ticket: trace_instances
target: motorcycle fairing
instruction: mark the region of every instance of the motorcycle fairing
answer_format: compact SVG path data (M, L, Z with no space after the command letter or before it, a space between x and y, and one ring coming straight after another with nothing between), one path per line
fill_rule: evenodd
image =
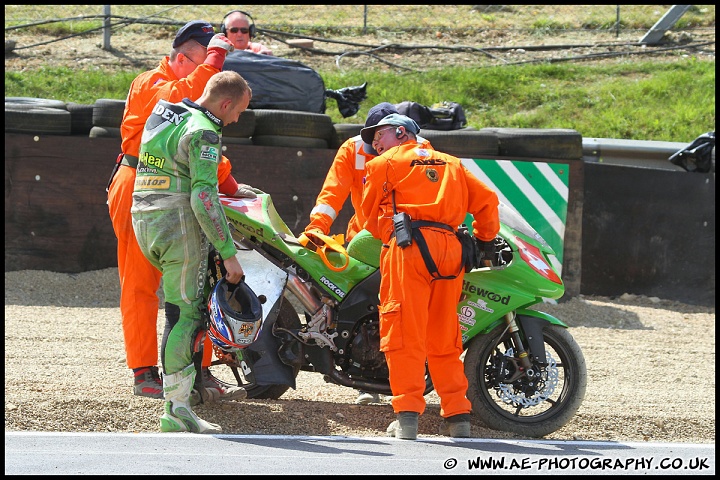
M342 330L344 324L351 327L356 323L358 318L361 318L370 314L377 314L379 302L379 295L378 295L381 277L379 269L375 271L360 282L347 294L345 299L339 306L337 319L338 323L338 330Z
M463 309L463 304L461 303L458 309L458 317L461 324L462 336L463 345L466 345L468 341L478 335L483 335L488 334L494 330L497 326L505 323L504 317L498 317L495 321L488 324L483 328L476 331L471 327L469 329L467 325L468 320L462 317L465 316L461 313ZM549 324L557 325L568 329L568 325L555 317L545 312L518 307L514 310L518 316L537 318L543 320ZM482 324L485 323L481 321L478 323Z
M275 266L255 250L247 249L240 245L236 256L242 267L245 275L245 281L261 300L262 304L262 324L257 339L250 344L243 353L243 360L248 363L249 370L244 373L254 376L254 382L259 385L270 385L281 384L296 388L295 378L292 367L281 362L277 354L282 345L281 341L272 334L273 326L277 317L283 297L283 293L288 277L287 272Z
M254 250L243 249L242 244L238 249L236 256L243 269L245 277L245 282L258 296L263 304L263 325L260 329L265 328L264 323L270 312L283 294L288 276L287 272L277 267L264 258L261 254Z
M527 316L541 318L552 324L562 326L560 327L569 328L569 326L559 319L547 313L542 311L523 308L517 308L516 312L518 316Z
M244 350L243 360L246 361L257 385L287 385L296 390L295 376L292 367L283 363L278 355L278 352L282 346L281 340L272 334L274 324L277 317L276 311L274 315L269 315L257 339ZM281 302L277 302L275 308L279 308Z
M239 234L254 244L263 244L271 245L284 255L293 260L306 271L310 272L312 277L319 280L317 285L337 300L342 301L345 295L359 282L376 269L354 258L349 258L348 266L341 272L330 270L317 253L302 246L278 214L270 196L266 194L259 194L255 199L236 199L220 195L228 221ZM333 264L343 264L345 258L341 253L329 251L326 258Z

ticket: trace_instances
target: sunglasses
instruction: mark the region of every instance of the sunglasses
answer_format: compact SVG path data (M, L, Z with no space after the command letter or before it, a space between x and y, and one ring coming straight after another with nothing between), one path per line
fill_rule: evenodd
M395 129L397 127L387 127L389 128L380 129L375 131L375 134L373 139L373 143L378 142L384 135L387 131Z
M238 32L238 31L242 33L243 34L248 34L250 30L249 28L248 28L233 27L228 29L229 32L234 34Z
M199 65L199 64L190 58L187 54L183 54L185 58L193 63L193 64L198 65Z

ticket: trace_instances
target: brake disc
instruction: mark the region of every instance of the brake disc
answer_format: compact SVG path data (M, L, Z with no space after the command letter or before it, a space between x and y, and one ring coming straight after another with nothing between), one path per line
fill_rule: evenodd
M545 401L552 396L557 386L559 379L559 374L556 362L550 353L546 351L546 359L547 365L540 369L539 373L532 381L540 383L532 395L528 396L525 392L511 384L504 383L496 387L499 398L506 404L525 408L537 405ZM505 356L512 357L514 353L512 348L505 351ZM526 377L521 381L526 384L530 380Z

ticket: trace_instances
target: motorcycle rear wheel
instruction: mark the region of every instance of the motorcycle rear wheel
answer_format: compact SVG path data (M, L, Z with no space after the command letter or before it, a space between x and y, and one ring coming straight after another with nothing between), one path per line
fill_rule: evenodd
M492 361L500 355L513 356L509 333L503 333L506 325L501 325L489 334L476 336L471 342L465 356L465 371L469 384L467 395L472 404L473 412L490 428L530 437L542 437L560 429L573 418L584 398L587 383L586 366L585 360L580 348L566 328L555 325L547 325L543 330L543 337L546 351L546 358L554 360L554 366L547 367L551 376L557 375L557 383L548 398L534 406L532 400L526 406L519 403L528 400L523 393L515 389L513 385L503 384L505 391L501 391L490 383L492 376ZM549 391L554 378L544 384ZM509 402L510 397L521 402ZM538 395L549 393L540 391Z

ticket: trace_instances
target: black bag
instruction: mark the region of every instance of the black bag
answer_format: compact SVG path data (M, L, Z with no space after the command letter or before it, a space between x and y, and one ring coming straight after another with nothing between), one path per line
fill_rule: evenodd
M433 119L430 125L425 127L426 129L437 130L454 130L464 128L467 124L463 108L460 104L453 102L442 102L442 104L438 106L432 106L430 109Z
M359 105L366 97L367 82L366 82L359 86L345 87L338 90L325 89L325 94L327 98L332 98L336 100L341 115L345 118L356 114L359 109Z
M423 129L432 122L433 118L432 112L431 112L429 107L423 105L416 102L409 101L405 101L394 105L400 114L411 118Z
M460 104L453 102L443 102L432 107L425 106L416 102L409 101L405 101L395 105L399 113L409 117L416 121L421 129L436 130L454 130L464 128L467 124L463 108Z
M707 173L714 170L714 165L712 152L715 146L715 131L708 132L698 137L688 146L672 155L668 160L672 163L681 167L690 172L694 172Z
M477 243L477 239L469 230L467 226L463 224L456 230L456 235L462 246L462 260L464 267L464 271L467 273L474 269L481 266L482 252Z
M235 71L242 75L252 89L252 98L249 105L250 109L270 109L300 111L324 114L326 109L325 94L325 86L322 77L313 69L299 62L285 58L237 50L227 54L223 67L225 71Z

